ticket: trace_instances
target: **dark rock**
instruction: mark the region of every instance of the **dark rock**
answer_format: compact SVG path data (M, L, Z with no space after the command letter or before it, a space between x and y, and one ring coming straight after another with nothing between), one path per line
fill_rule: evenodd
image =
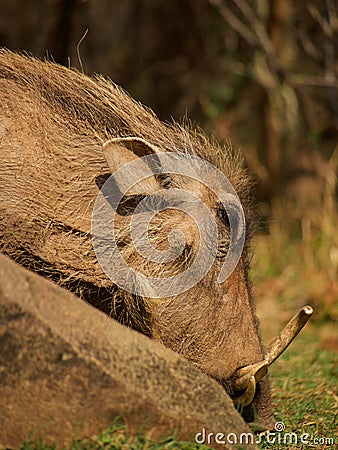
M90 436L110 426L116 416L122 416L132 434L141 428L155 439L177 431L179 439L194 440L194 436L204 428L209 432L234 433L239 436L249 430L230 399L220 385L194 367L181 356L140 334L123 326L70 293L47 280L21 267L4 256L0 256L0 444L15 448L33 431L33 438L41 437L45 441L67 446L74 437L81 438ZM232 448L223 444L221 448ZM244 448L255 448L251 444Z

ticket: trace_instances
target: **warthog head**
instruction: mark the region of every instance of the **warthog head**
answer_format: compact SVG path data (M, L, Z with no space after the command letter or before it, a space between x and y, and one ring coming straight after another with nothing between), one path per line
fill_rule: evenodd
M78 72L2 50L0 54L0 94L1 98L0 149L2 155L0 197L3 212L0 227L3 250L22 263L57 280L123 323L140 331L183 355L203 371L220 382L241 408L247 421L259 420L264 427L273 426L273 419L266 368L287 346L311 313L309 306L292 320L266 351L262 349L248 277L250 237L255 220L250 203L250 182L239 157L229 146L222 147L206 138L203 134L175 124L171 126L161 123L153 113L134 101L118 87L101 79L92 79Z

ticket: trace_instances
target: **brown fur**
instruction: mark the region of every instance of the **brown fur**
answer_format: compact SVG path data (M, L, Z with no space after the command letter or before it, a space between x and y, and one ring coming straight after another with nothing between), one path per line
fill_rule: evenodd
M250 221L250 182L246 172L241 168L241 157L228 146L222 147L188 125L162 124L151 111L133 100L120 88L101 77L90 78L76 71L3 50L0 54L0 149L2 157L0 195L1 206L0 227L2 250L32 269L37 270L75 291L122 322L137 329L181 353L204 371L217 379L231 390L228 380L238 367L262 360L262 351L247 277L248 265L246 252L231 277L220 286L216 281L222 258L216 260L214 266L205 278L189 291L174 297L162 299L150 299L138 298L115 287L99 266L92 248L90 232L90 223L93 204L98 193L98 180L106 178L110 171L102 153L102 144L113 137L141 137L163 151L182 152L202 157L217 166L227 177L235 189L245 210L246 218ZM177 266L172 265L162 270L174 273L181 270L194 256L195 235L191 223L176 211L164 211L154 222L152 232L159 248L165 248L167 233L179 223L190 244ZM142 265L128 239L129 220L120 216L118 235L125 258ZM222 223L217 223L225 245L228 234ZM189 189L182 177L176 177L177 187ZM144 273L155 273L157 267L143 264ZM205 192L210 209L214 211L212 196ZM255 402L259 411L260 406L259 399Z

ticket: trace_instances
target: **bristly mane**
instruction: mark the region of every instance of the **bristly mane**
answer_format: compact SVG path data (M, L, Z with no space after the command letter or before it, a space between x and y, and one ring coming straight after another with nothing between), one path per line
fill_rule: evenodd
M186 120L181 124L176 123L168 124L159 121L152 111L130 97L125 91L110 80L98 75L93 78L87 76L74 69L70 78L69 70L57 64L39 60L32 57L23 59L21 55L4 50L0 50L0 78L10 79L24 88L34 92L35 96L43 103L43 107L49 109L48 115L56 121L61 123L74 124L74 128L79 132L90 135L103 142L113 136L131 136L142 137L157 146L163 151L184 152L202 157L218 167L227 177L236 191L245 209L250 205L252 180L243 166L243 160L240 154L233 150L229 141L222 147L213 139L208 139L203 132L195 128Z

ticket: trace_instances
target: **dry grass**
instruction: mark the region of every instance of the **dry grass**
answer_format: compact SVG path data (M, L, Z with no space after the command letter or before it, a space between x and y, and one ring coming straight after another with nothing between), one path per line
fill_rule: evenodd
M315 332L315 326L307 328L283 357L272 366L271 372L273 399L276 410L276 419L284 423L285 427L285 433L294 433L297 438L297 444L283 441L269 445L265 443L261 448L286 449L302 449L321 448L325 449L334 448L334 443L338 442L336 432L338 405L338 399L336 389L338 355L335 352L323 349L320 341ZM301 442L301 436L307 433L307 443ZM283 439L284 433L280 433L281 439Z
M331 438L337 443L336 429L337 425L338 399L337 394L338 339L336 322L338 318L338 246L336 193L337 183L336 173L337 159L336 154L336 163L332 159L330 169L326 173L324 187L320 202L317 207L304 210L300 216L300 209L292 209L290 203L274 203L273 214L277 219L270 223L268 235L258 235L255 240L255 255L252 274L256 288L258 316L260 317L264 343L268 343L280 330L285 323L300 307L309 304L316 310L310 322L283 356L273 364L270 370L276 418L285 424L285 432L297 434L299 443L283 442L283 432L280 443L261 443L261 449L291 449L334 448ZM299 442L302 433L308 433L308 444Z
M275 204L273 208L273 215L276 219L269 224L269 235L257 235L254 244L255 248L252 275L256 291L258 313L261 319L264 336L268 339L274 335L280 326L284 322L300 307L308 303L316 310L312 322L318 326L322 325L324 329L338 319L338 235L337 230L338 216L336 202L336 164L332 164L326 175L324 190L321 203L315 208L311 208L303 212L301 218L297 217L294 209L288 204L281 202Z

